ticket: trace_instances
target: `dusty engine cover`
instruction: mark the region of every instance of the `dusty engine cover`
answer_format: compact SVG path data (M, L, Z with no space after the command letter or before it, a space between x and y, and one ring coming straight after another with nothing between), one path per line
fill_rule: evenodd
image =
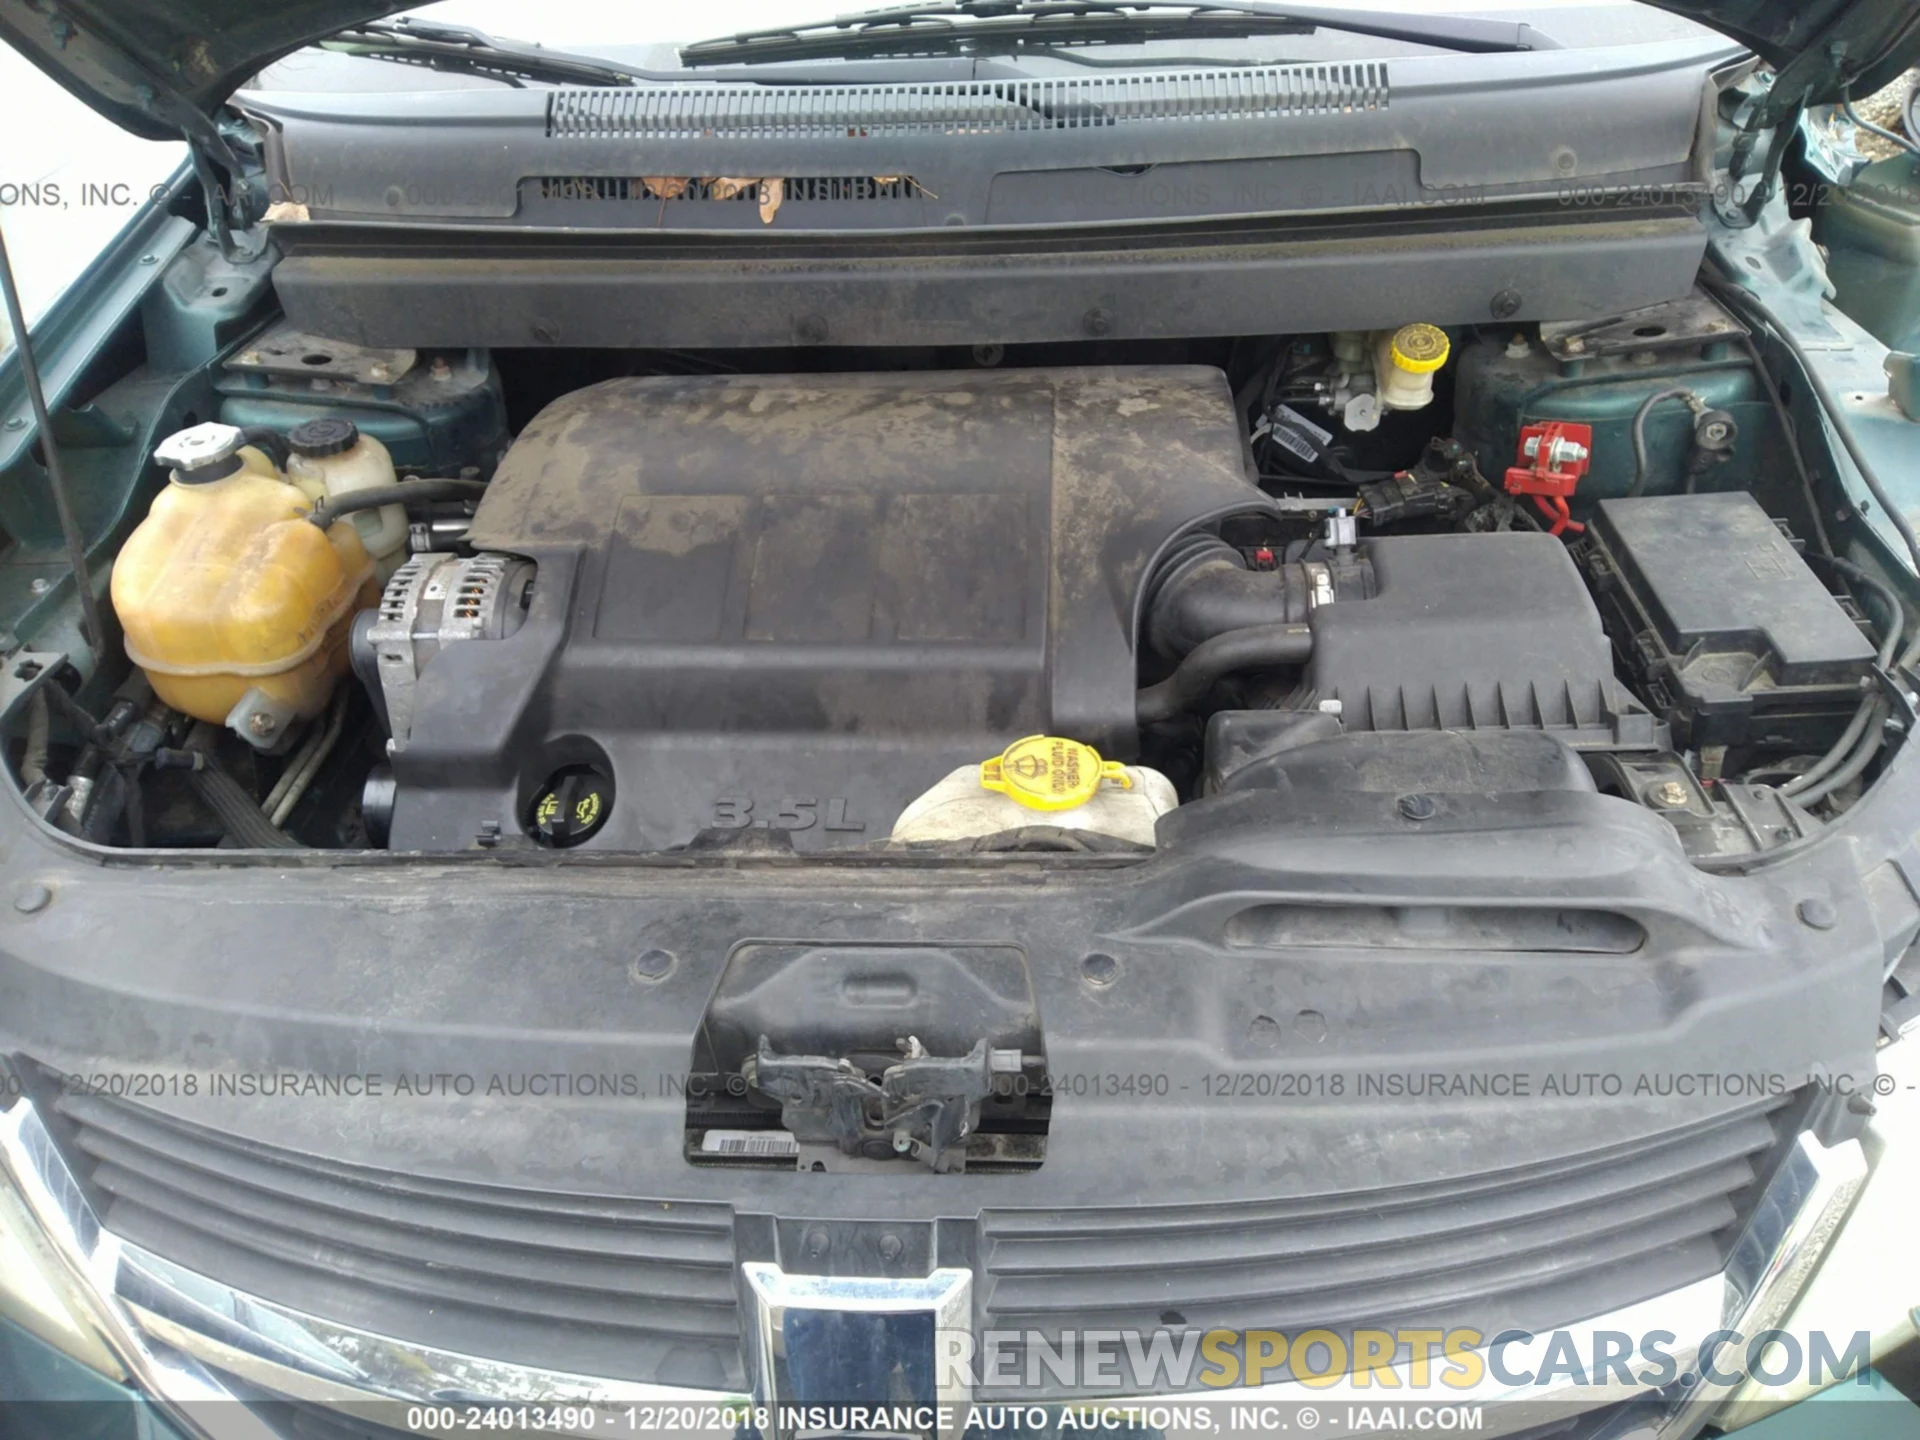
M464 849L492 830L523 835L545 780L564 765L592 764L613 779L611 814L585 843L595 849L664 850L713 830L785 830L800 851L883 841L903 806L950 770L1032 732L1062 732L1124 759L1133 752L1137 592L1156 552L1183 529L1214 514L1268 504L1252 483L1224 375L1197 366L801 376L627 378L588 387L548 406L515 441L480 506L469 536L475 549L531 559L538 566L524 623L504 638L443 645L420 667L395 755L394 849Z

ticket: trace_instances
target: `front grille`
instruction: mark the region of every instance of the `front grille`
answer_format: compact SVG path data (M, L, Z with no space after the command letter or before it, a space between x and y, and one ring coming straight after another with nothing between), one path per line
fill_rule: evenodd
M742 1385L731 1218L727 1207L560 1194L418 1178L329 1162L241 1141L98 1096L65 1095L55 1107L70 1128L62 1145L111 1231L176 1263L281 1304L395 1338L552 1369L626 1379L721 1387Z
M995 1327L1039 1332L1167 1326L1204 1330L1474 1326L1490 1334L1511 1326L1533 1330L1571 1322L1671 1290L1720 1271L1729 1237L1778 1137L1774 1120L1783 1101L1651 1140L1547 1165L1451 1183L1296 1201L1131 1210L1119 1205L1094 1209L997 1210L982 1217L983 1300Z
M991 1208L978 1215L976 1318L986 1329L1040 1333L1058 1346L1065 1331L1422 1328L1541 1331L1639 1302L1716 1274L1788 1126L1791 1095L1676 1131L1535 1166L1422 1185L1288 1200L1145 1207ZM246 1292L393 1339L540 1368L689 1387L737 1389L745 1385L735 1293L735 1245L730 1207L555 1193L416 1177L327 1161L236 1139L117 1100L66 1093L55 1102L57 1138L107 1227L131 1243Z

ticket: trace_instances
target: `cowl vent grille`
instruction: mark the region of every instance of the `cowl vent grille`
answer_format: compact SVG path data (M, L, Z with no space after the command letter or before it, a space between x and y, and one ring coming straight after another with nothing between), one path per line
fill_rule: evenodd
M553 138L779 138L843 134L851 138L916 134L993 134L1038 130L1097 128L1147 122L1244 120L1384 109L1390 100L1387 65L1374 63L1254 67L1021 81L985 81L859 86L771 86L717 85L622 89L564 89L550 92L547 133Z
M785 201L854 203L914 200L931 195L911 176L787 176L776 181L771 177L631 177L549 176L538 179L538 195L541 200L572 202L595 201L731 201L749 204L765 203L769 185L779 183Z

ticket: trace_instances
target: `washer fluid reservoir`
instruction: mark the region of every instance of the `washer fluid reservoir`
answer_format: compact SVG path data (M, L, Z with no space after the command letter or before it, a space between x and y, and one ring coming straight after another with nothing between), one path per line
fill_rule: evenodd
M343 518L324 534L307 519L313 502L233 427L208 422L173 435L156 450L156 461L171 468L171 479L115 560L110 591L130 659L146 673L157 695L174 708L203 721L226 724L257 748L271 750L282 745L294 721L320 714L347 665L347 637L352 614L379 599L374 563L355 528Z
M286 466L287 478L316 502L324 498L338 498L361 490L389 487L396 483L395 467L387 448L376 438L360 431L352 421L335 417L319 417L294 426L286 436L291 453ZM371 510L356 511L343 518L354 527L376 567L378 577L383 585L409 556L406 508L398 503Z
M1172 782L1155 770L1105 760L1090 746L1062 737L1033 736L1014 743L998 758L959 768L907 806L894 825L890 838L896 842L954 842L1039 826L1098 833L1151 848L1155 842L1155 821L1179 805Z

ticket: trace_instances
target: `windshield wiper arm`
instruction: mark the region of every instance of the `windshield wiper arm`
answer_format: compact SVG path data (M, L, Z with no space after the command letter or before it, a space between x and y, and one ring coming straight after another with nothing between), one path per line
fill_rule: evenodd
M748 31L681 46L678 57L687 67L951 50L989 42L993 48L1096 41L1134 45L1152 39L1297 34L1326 29L1469 53L1504 53L1559 48L1553 40L1526 24L1382 11L1359 11L1307 5L1266 5L1253 0L939 0L926 4L854 14L812 24Z
M406 18L394 21L369 21L318 42L322 48L369 58L403 61L431 68L486 75L513 81L528 79L542 82L599 86L633 86L646 72L628 70L599 60L496 39L473 27Z

